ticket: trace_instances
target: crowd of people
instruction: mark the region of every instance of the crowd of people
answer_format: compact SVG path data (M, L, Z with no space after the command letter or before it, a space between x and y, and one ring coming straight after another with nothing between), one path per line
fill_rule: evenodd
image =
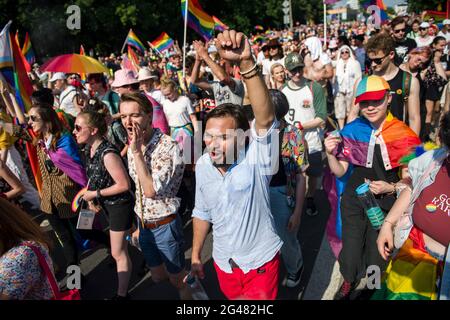
M52 262L55 246L61 246L67 265L80 265L86 239L92 248L105 245L114 259L118 277L116 300L127 300L133 260L128 252L130 242L139 247L154 282L169 280L183 300L194 298L185 277L205 278L201 251L212 226L212 255L220 289L227 299L277 299L279 284L294 289L302 279L304 265L298 233L303 214L313 217L318 214L315 194L322 186L323 176L330 173L345 186L337 196L342 223L342 249L337 260L344 280L334 299L348 300L371 265L379 266L384 273L382 289L368 292L373 299L437 299L450 239L449 171L450 119L449 53L450 19L438 24L421 16L404 14L377 26L358 21L350 23L331 21L325 42L323 25L295 25L294 30L257 30L250 35L227 29L209 42L195 41L183 50L177 44L163 54L150 51L139 57L139 70L130 69L121 55L97 58L110 70L110 74L72 74L42 72L36 64L28 75L33 83L32 106L25 114L16 100L14 90L1 81L0 120L0 299L50 299L55 297L34 249L39 250L52 270L65 268ZM380 230L375 228L355 190L365 183L385 217ZM95 225L85 230L78 226L81 209L107 216L108 232ZM191 266L186 266L182 215L192 217L193 227ZM53 244L32 218L44 214L58 241ZM279 282L280 262L286 267L286 278ZM406 289L400 285L399 275L413 283Z

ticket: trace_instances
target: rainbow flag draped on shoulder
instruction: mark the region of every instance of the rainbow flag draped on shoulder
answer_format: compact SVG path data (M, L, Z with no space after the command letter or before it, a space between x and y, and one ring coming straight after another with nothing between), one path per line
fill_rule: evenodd
M181 5L182 15L184 19L186 19L185 15L186 9L186 3L188 6L188 15L187 19L189 27L196 31L205 41L209 41L213 36L214 29L216 25L212 17L205 12L197 0L181 0Z
M145 49L145 48L143 44L136 35L131 28L127 36L125 44L133 47L139 51L139 52L144 53Z
M334 155L340 160L346 161L350 164L346 174L342 178L337 178L329 171L325 173L324 180L324 188L328 196L331 208L331 213L327 227L327 235L331 248L337 258L341 248L341 231L342 223L340 215L340 199L345 190L346 184L352 173L353 166L360 166L368 168L372 167L375 145L378 137L383 160L386 170L390 170L402 166L401 159L410 153L417 146L421 144L420 140L414 132L405 124L389 113L381 129L382 130L375 130L367 119L360 117L345 126L340 132L342 141L334 151Z
M10 87L14 88L17 101L23 111L27 112L31 106L31 95L33 91L31 83L28 77L25 65L26 64L26 60L21 51L14 37L10 32L10 28L12 21L10 21L4 28L0 34L0 72Z
M151 46L159 52L162 52L168 49L174 45L174 42L166 32L162 32L160 36L158 38L151 42Z

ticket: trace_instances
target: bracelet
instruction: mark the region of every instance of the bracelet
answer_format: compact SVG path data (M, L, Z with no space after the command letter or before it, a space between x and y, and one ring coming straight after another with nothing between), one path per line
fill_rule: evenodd
M96 197L97 199L101 199L102 197L102 195L100 193L100 189L97 189L96 194L97 196Z
M258 65L255 61L255 65L253 67L248 70L244 72L239 71L239 74L242 76L244 76L250 73L255 70L258 66Z
M243 79L245 80L248 80L255 77L256 75L257 77L260 73L259 72L255 72L255 73L249 76L245 76L245 78L243 75Z
M242 75L242 78L246 80L250 79L260 74L260 66L258 65L257 67L252 73L248 74Z
M394 228L395 226L395 224L391 222L386 219L385 218L384 223L388 223L392 225Z

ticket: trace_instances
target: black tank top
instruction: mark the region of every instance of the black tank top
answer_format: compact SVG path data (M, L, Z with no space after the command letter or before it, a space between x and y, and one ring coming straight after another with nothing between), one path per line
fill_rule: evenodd
M391 90L392 97L391 106L391 113L398 119L408 124L407 119L404 119L404 107L405 103L404 99L403 84L404 75L405 71L399 69L397 74L394 78L389 81L387 81L390 86Z

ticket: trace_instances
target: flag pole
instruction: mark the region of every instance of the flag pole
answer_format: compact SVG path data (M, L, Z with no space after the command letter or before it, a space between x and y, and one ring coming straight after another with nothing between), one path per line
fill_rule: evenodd
M325 0L323 1L324 13L324 46L326 49L327 43L327 11L326 13L327 9L326 1Z
M187 33L188 15L189 0L186 0L185 15L184 28L184 32L183 51L183 80L185 77L185 71L186 55L186 51Z
M132 30L131 28L129 32L129 33L128 33L126 38L122 47L121 52L122 54L124 52L124 48L125 48L128 37L128 35L130 34L131 29Z

